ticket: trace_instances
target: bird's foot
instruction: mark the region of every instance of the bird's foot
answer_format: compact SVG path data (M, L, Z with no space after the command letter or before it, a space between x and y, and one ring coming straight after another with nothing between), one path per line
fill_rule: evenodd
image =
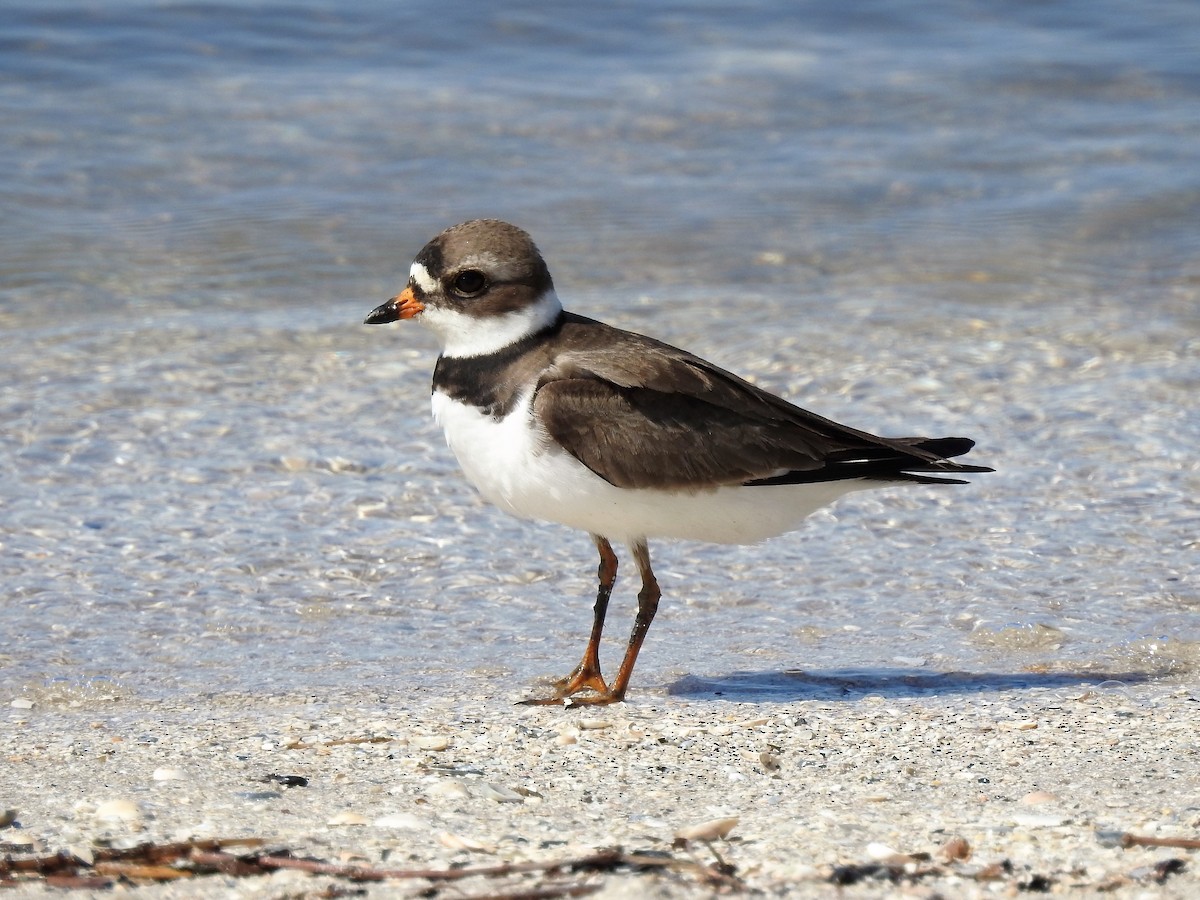
M584 707L609 705L614 703L623 702L623 696L619 696L610 690L605 690L601 692L593 692L583 696L557 695L544 698L533 698L519 701L517 705L536 706L557 706L562 705L566 709L574 709Z
M621 697L616 697L609 688L597 666L589 666L581 663L571 674L553 683L553 695L545 698L533 698L522 701L517 705L559 705L568 700L567 708L584 705L602 705L619 701ZM576 699L574 695L584 691L592 691L592 695Z

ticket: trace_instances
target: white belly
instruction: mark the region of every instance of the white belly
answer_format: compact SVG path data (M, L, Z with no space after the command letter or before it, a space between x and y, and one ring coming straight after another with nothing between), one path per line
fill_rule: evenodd
M736 544L757 542L795 529L811 513L850 492L883 484L859 479L784 486L722 487L688 493L618 488L605 481L559 447L535 424L529 407L532 393L524 396L505 419L497 421L436 391L432 400L433 412L466 476L487 500L513 515L556 522L626 543L643 538L667 537Z

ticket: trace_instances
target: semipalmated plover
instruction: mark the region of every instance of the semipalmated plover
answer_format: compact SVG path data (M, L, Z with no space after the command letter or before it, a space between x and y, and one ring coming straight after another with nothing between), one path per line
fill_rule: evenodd
M854 490L898 484L962 484L953 475L993 470L949 461L974 446L970 438L885 438L842 425L791 404L694 355L651 338L564 311L543 258L527 232L500 220L473 220L445 230L414 258L405 290L368 314L367 325L415 318L433 330L443 346L433 374L432 410L465 474L485 498L511 514L560 523L589 532L599 552L599 583L590 638L580 664L545 698L525 703L606 704L624 699L639 651L658 606L661 592L651 568L647 539L676 538L735 544L752 543L796 529L807 515ZM616 678L608 683L602 675L597 651L618 563L612 543L628 545L642 578L635 624Z

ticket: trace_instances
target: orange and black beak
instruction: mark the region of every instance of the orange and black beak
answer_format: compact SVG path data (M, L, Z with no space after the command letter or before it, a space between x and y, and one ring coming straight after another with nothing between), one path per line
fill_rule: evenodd
M364 320L364 324L384 324L403 319L410 319L420 314L424 310L424 306L416 297L410 284L399 294L373 310Z

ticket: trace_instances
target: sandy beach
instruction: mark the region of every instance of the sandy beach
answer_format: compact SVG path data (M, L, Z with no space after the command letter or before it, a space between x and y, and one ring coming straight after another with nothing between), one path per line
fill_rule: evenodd
M290 0L286 3L7 0L0 64L0 750L0 897L378 898L1009 897L1200 898L1200 90L1200 21L1193 2L581 4ZM651 541L664 599L623 705L581 710L516 706L580 659L596 591L597 552L585 532L508 517L483 502L461 473L429 408L438 341L413 323L368 328L363 317L403 288L415 253L445 226L483 215L517 223L540 245L566 309L688 349L819 415L882 435L964 436L978 442L966 461L995 468L970 483L858 492L814 514L799 532L752 547ZM602 655L609 675L632 622L637 568L624 556Z
M1200 695L1170 680L1007 689L948 681L936 690L852 683L795 702L735 702L694 694L686 699L643 690L631 703L590 710L513 707L504 695L408 698L209 695L188 703L141 703L117 696L12 698L3 735L4 795L0 801L16 818L0 835L9 861L67 853L91 862L123 893L146 898L343 896L360 888L369 896L685 897L747 893L769 896L1010 896L1025 892L1122 897L1191 897L1200 890L1196 850L1169 846L1122 846L1122 834L1164 841L1200 838ZM286 869L237 876L178 861L197 873L177 880L144 878L95 861L107 849L132 852L139 844L261 838L261 846L228 845L223 853L312 859L342 867L332 875ZM415 876L415 870L449 870L477 867L484 873L448 882ZM45 880L10 873L17 885L6 896L42 896ZM612 862L571 865L610 851L650 863ZM355 868L393 875L377 881L356 880ZM495 874L505 864L535 864L529 871Z

